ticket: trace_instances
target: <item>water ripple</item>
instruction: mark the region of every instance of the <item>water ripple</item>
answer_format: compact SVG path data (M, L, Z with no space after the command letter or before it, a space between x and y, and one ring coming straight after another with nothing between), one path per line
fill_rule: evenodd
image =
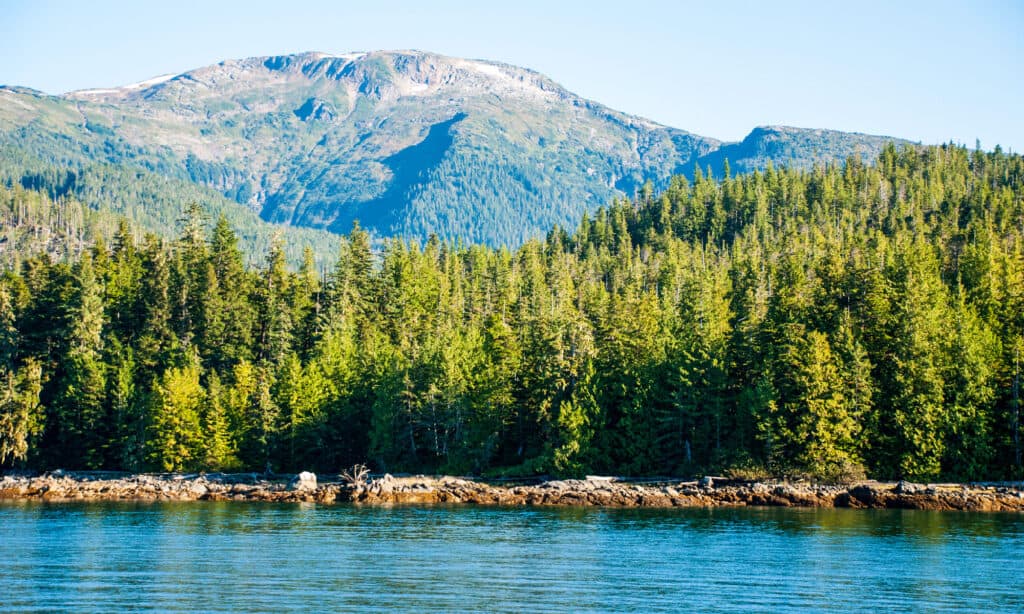
M911 511L791 510L636 510L445 507L376 507L213 503L161 504L16 504L0 504L0 612L47 611L363 611L367 610L436 611L814 611L884 610L949 611L1024 611L1024 515L964 514Z

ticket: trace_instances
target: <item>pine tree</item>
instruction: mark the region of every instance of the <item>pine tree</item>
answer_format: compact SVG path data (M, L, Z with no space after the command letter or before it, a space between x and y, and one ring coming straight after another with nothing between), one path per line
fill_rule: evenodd
M941 285L929 247L913 243L902 256L898 280L902 296L897 311L897 325L893 356L891 388L892 420L895 432L897 466L893 468L899 475L915 479L925 479L937 477L941 470L941 459L945 451L945 431L948 419L948 411L945 401L944 360L943 343L948 322L947 293Z
M229 392L230 421L236 426L231 430L239 434L239 458L246 466L260 469L273 468L272 463L278 450L278 440L280 425L279 409L274 402L271 392L274 378L265 366L256 366L242 360L233 371L234 384Z
M792 375L798 396L782 409L795 415L796 422L794 447L797 451L795 461L819 476L833 476L852 466L859 466L861 462L857 449L857 440L860 433L860 424L854 403L846 396L847 386L839 357L833 352L826 336L816 331L810 331L799 347L799 353L791 358L794 369Z
M149 464L156 470L164 472L194 470L204 465L204 450L201 414L207 399L205 391L200 383L200 370L197 361L193 360L183 367L168 369L161 377L154 390L151 401L147 443Z
M61 447L58 461L74 467L99 468L103 465L105 440L108 436L105 410L106 386L106 366L102 359L104 316L101 286L94 273L91 257L88 253L83 255L75 269L76 294L70 306L71 326L68 337L69 346L62 361L63 371L55 401L57 438Z
M15 355L18 349L19 335L16 325L16 316L14 302L6 283L0 282L0 367L10 369L14 364Z
M136 346L136 360L149 380L148 385L169 367L180 360L180 347L172 328L171 277L167 251L162 242L154 236L150 235L145 238L141 252L142 278L139 291L137 295L139 330Z
M282 243L275 241L268 256L256 296L257 310L257 333L255 341L256 348L255 355L257 362L270 368L280 364L291 348L293 337L293 326L292 315L286 299L291 291L292 280L287 271Z
M39 363L30 361L15 373L0 365L0 467L20 461L26 461L34 450L34 445L43 428L43 416L39 398L41 387L41 369Z
M226 394L220 379L216 372L211 372L208 377L206 400L200 413L200 420L202 435L202 453L200 465L204 468L215 470L230 470L238 468L239 462L236 456L234 442L231 436L226 404Z
M321 369L320 362L312 362L304 367L295 353L288 355L278 373L273 392L274 401L280 412L280 426L282 445L280 460L282 466L298 470L319 464L318 455L313 452L323 446L325 438L325 408L335 391Z
M251 276L245 271L237 237L226 218L222 215L215 224L210 240L210 266L205 275L205 292L210 296L207 305L209 312L203 316L205 336L201 350L204 363L219 373L225 374L242 360L252 361L253 341L256 312L254 303L251 299Z
M601 410L596 400L593 387L595 374L593 360L588 360L583 367L571 394L559 404L556 420L556 433L553 438L553 449L551 453L551 467L557 474L566 475L581 476L589 469L587 457L592 454L591 447L595 432L594 427Z
M961 292L952 312L953 324L948 339L948 369L944 375L946 390L944 395L948 416L945 426L945 453L942 462L943 473L962 479L983 479L994 455L992 429L995 418L995 377L1001 349L996 335L987 327L965 301L965 296Z
M144 404L137 385L138 374L133 348L123 345L115 336L106 347L106 363L109 367L107 386L107 410L112 426L111 432L107 447L107 459L106 466L127 470L141 470L145 464L145 438L146 414Z

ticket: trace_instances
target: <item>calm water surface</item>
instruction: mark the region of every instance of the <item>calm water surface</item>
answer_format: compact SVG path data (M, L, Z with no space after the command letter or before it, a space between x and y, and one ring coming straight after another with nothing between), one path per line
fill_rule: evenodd
M0 503L0 611L64 610L253 611L317 610L508 611L873 610L1024 612L1024 515L938 513L914 511L794 510L783 509L645 510L269 505L246 503L128 504L64 504Z

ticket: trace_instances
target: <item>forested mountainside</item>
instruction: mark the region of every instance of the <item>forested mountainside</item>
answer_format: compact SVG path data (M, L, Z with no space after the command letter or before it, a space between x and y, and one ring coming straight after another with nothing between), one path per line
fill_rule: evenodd
M62 199L56 202L36 190L6 189L0 186L0 270L19 270L23 259L44 253L56 259L74 259L97 240L107 236L112 236L117 226L117 217L99 213L74 200Z
M192 206L174 241L136 237L123 223L110 244L98 242L72 263L36 256L0 282L0 462L38 467L182 470L238 468L333 471L363 461L380 470L497 474L688 474L725 469L838 477L996 479L1022 476L1019 433L1020 356L1024 343L1024 159L951 146L901 149L889 146L873 166L858 161L807 170L774 168L720 179L674 177L662 193L649 188L586 217L572 233L557 229L514 250L390 239L379 251L360 227L344 238L339 259L325 278L311 262L289 271L279 242L271 246L262 265L245 268L236 233L223 217L211 224Z
M574 94L537 72L504 64L412 51L386 51L340 55L314 53L233 60L120 88L78 91L55 97L19 87L0 87L0 178L8 184L41 189L55 198L68 193L93 209L108 208L131 216L140 228L166 233L184 201L198 200L214 218L224 210L243 235L242 249L251 254L266 248L269 231L258 225L254 213L267 222L346 233L356 219L376 237L439 238L514 247L555 227L576 227L583 215L624 196L632 198L648 180L662 191L673 174L693 175L695 167L721 177L727 159L735 172L762 169L769 162L803 168L856 155L872 161L889 138L831 131L777 127L757 128L743 142L727 144L612 110ZM230 213L233 202L248 211Z
M51 167L52 173L25 176L17 183L0 181L0 268L18 268L23 258L44 252L56 259L75 258L98 239L111 240L121 219L131 220L131 233L139 239L148 231L166 239L174 239L186 204L200 204L206 217L223 215L235 230L245 263L254 265L260 263L275 238L280 241L287 261L293 266L299 265L307 248L313 251L317 265L321 268L336 259L342 238L326 231L304 228L278 226L265 223L254 214L201 187L148 174L126 171L112 167L88 167L79 173L57 171ZM87 202L106 203L97 209L89 206Z

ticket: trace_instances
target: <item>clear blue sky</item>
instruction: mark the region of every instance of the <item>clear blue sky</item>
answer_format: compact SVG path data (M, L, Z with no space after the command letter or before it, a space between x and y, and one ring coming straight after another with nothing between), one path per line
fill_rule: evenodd
M578 93L612 107L704 135L730 140L740 139L756 125L775 124L831 128L904 137L928 143L952 141L1024 150L1024 0L839 2L735 2L520 0L515 2L395 1L194 2L0 0L0 83L33 87L50 93L130 83L168 72L180 72L224 59L314 50L328 52L413 48L457 56L498 60L536 69Z

